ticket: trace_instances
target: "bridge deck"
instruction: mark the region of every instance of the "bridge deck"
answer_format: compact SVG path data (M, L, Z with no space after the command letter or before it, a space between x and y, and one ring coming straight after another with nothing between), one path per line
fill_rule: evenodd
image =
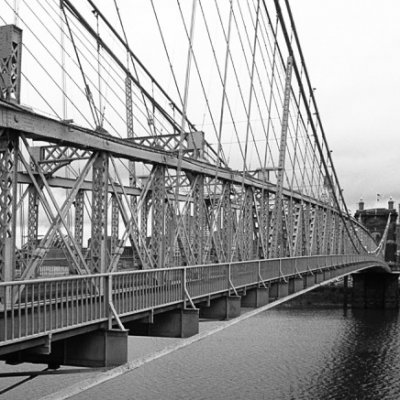
M254 261L153 270L130 271L106 274L1 283L0 287L7 307L3 309L0 315L0 355L31 345L30 341L40 338L55 338L60 334L74 336L77 329L98 329L99 325L115 324L120 320L140 318L146 312L159 312L168 308L183 308L213 296L231 294L241 290L268 284L274 281L290 282L295 279L303 279L308 276L320 277L303 284L302 288L346 274L375 265L384 264L374 257L354 255L341 255L339 256L320 256Z

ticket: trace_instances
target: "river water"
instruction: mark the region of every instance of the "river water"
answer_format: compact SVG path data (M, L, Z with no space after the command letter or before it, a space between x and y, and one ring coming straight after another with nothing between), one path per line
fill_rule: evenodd
M87 399L278 399L400 399L400 321L398 312L331 309L272 309L227 328L202 340L143 365L136 369L72 397L76 400ZM26 384L25 393L30 393L29 399L38 398L68 385L88 377L81 375L72 377L40 377ZM179 339L130 338L130 359L134 358L152 350L175 343L179 343ZM23 385L14 391L7 392L4 398L11 399L23 398L24 389ZM202 329L206 329L217 322L201 322Z

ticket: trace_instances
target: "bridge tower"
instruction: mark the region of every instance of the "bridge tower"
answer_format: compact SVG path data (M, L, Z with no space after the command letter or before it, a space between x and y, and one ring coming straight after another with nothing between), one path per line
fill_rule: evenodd
M16 222L17 208L16 202L17 196L17 176L18 154L19 149L18 136L10 130L6 129L0 129L0 281L6 281L13 280L15 271ZM22 30L13 24L0 27L0 99L12 102L17 104L20 102L21 78Z
M392 274L376 272L373 269L369 271L352 275L353 281L353 291L352 306L355 308L381 308L390 309L399 307L399 299L398 274ZM385 260L393 270L399 270L399 264L396 258L398 238L396 238L398 213L394 207L394 201L390 197L387 208L380 207L365 209L364 201L361 199L357 210L354 216L358 221L370 231L377 244L381 242L382 247L381 251Z
M390 197L387 207L378 207L365 209L364 202L360 200L358 209L354 215L354 218L358 220L361 224L367 228L377 243L379 243L385 235L385 246L383 250L384 252L385 261L393 268L399 269L400 265L396 257L399 239L396 232L397 228L398 213L394 206L394 201Z

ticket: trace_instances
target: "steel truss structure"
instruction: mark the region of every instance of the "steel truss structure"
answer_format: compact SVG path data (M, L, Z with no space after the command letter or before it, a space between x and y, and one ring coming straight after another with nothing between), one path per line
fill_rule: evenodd
M252 18L255 35L249 65L249 97L243 168L232 168L223 152L223 143L219 139L217 147L210 144L205 133L189 121L184 102L179 108L131 51L127 42L115 32L99 9L95 8L95 14L121 42L128 55L130 68L125 66L72 2L63 0L64 27L79 57L79 49L72 29L78 24L123 74L126 126L120 137L109 133L101 121L107 119L99 104L95 104L87 82L85 92L96 121L95 127L87 127L61 118L49 117L20 105L22 32L18 27L8 25L0 28L1 77L0 82L0 274L2 282L43 276L43 266L59 268L61 259L67 260L68 274L110 273L118 270L163 268L287 257L372 253L376 246L369 234L348 215L341 193L314 99L305 95L308 77L288 7L284 16L278 0L269 4L257 1ZM283 71L281 102L278 111L280 133L276 164L249 168L247 143L254 129L250 122L252 101L258 104L261 93L273 92L273 75ZM282 38L275 36L271 54L278 59L283 45L288 56L281 67L273 65L271 79L262 90L252 89L257 80L256 51L267 28L276 33L273 23L261 28L262 19L268 16L269 6L276 13ZM132 104L142 98L147 136L137 135L134 130L136 110ZM307 179L320 188L316 193L297 182ZM296 123L306 129L302 148L296 128ZM172 111L162 107L158 95L172 103ZM297 46L289 41L286 23L290 24ZM229 24L235 24L233 5L230 1ZM156 93L152 93L145 86L143 75L147 77ZM221 104L228 108L225 86ZM231 56L227 45L225 69ZM157 131L157 124L163 124L163 132ZM227 29L224 34L228 44L230 35ZM189 50L188 60L195 61ZM265 158L273 156L265 151Z

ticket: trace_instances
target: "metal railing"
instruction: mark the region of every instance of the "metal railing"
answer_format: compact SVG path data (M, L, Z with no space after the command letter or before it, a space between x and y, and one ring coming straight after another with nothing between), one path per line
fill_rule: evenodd
M319 256L284 259L259 260L229 263L151 270L138 270L94 275L72 276L65 277L0 283L0 293L2 304L0 323L0 347L6 344L51 334L92 324L115 320L120 323L119 318L137 313L177 304L185 305L198 299L221 293L232 293L241 288L264 284L276 280L285 280L337 268L338 273L331 277L340 275L373 265L385 266L382 261L373 256L365 255L339 255L337 256Z

